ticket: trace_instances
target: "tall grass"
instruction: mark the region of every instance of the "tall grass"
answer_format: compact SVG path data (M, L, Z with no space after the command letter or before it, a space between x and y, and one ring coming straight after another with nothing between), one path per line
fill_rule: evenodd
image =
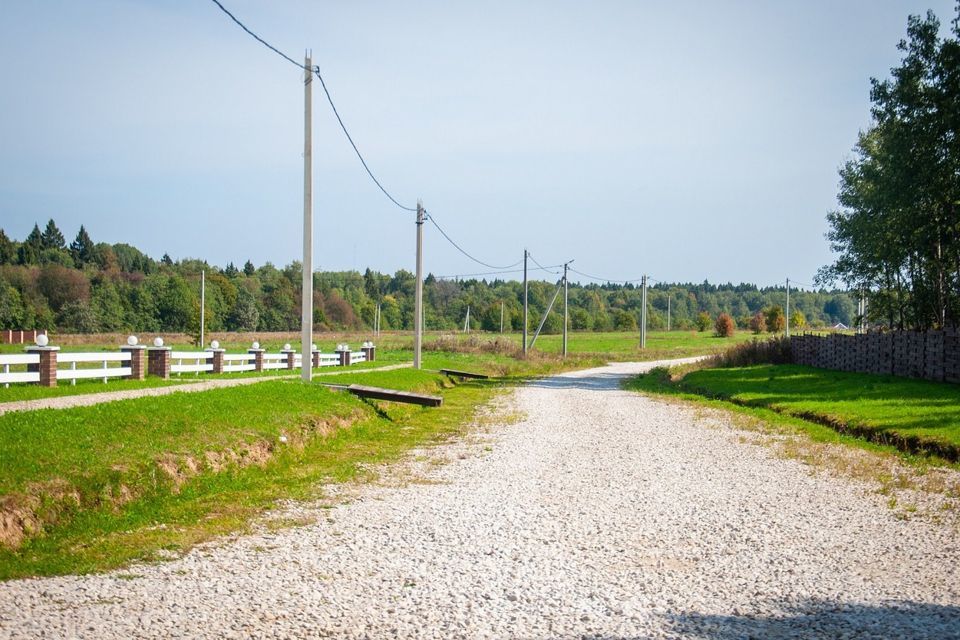
M737 344L714 356L707 361L705 368L730 368L751 366L763 364L789 364L793 362L790 343L790 339L784 336L777 336L764 340L755 339L751 341Z

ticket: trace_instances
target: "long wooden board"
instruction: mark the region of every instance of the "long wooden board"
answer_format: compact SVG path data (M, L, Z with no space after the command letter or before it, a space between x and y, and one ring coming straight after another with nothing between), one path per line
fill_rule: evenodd
M477 379L488 379L489 375L475 373L456 370L448 369L440 369L440 372L446 375L451 376L466 378Z
M397 402L416 404L421 406L434 407L438 407L442 405L443 398L439 396L434 396L390 389L352 384L346 387L346 390L360 397Z

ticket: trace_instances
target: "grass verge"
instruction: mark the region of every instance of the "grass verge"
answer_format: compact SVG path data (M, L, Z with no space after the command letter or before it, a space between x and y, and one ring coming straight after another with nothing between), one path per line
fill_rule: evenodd
M887 376L824 370L794 365L764 365L738 368L695 368L673 372L662 369L628 380L627 388L680 398L757 417L777 425L804 432L816 441L841 443L884 452L896 451L905 459L915 464L921 459L936 464L955 464L960 446L960 391L955 386Z
M251 519L281 501L322 498L322 484L363 478L369 465L394 460L413 447L441 442L468 429L476 411L513 379L584 365L580 360L517 362L496 354L477 355L434 353L424 358L427 369L453 367L507 376L505 380L458 382L434 372L406 369L324 377L309 386L290 379L196 393L137 399L69 409L16 412L0 416L0 570L0 579L106 570L134 561L164 558L221 534L244 529ZM399 389L443 394L444 405L437 409L364 401L318 384L356 382Z

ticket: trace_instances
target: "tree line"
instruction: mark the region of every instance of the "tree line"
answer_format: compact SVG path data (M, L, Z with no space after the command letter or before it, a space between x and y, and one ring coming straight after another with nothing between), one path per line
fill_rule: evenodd
M871 321L894 329L955 327L960 321L960 2L948 37L940 38L940 22L933 13L908 18L907 37L897 45L904 57L886 80L871 79L872 125L860 133L853 157L840 170L839 210L830 213L828 238L838 258L817 275L821 284L844 283L848 288L865 291Z
M82 225L70 244L52 219L42 231L37 224L23 241L12 240L0 228L0 328L44 329L72 333L128 331L199 333L201 271L206 276L205 317L207 331L291 331L300 329L301 263L294 262L280 269L269 263L257 267L248 260L240 269L231 263L221 268L196 259L172 260L167 254L157 261L129 244L95 243ZM415 276L406 269L388 275L367 269L364 274L356 271L314 273L314 311L317 330L353 330L373 327L376 305L381 305L381 329L413 329ZM657 284L648 290L650 329L665 329L669 318L672 329L711 329L719 313L728 313L741 328L750 328L757 314L786 306L786 290L782 287L759 288L750 284ZM499 332L502 318L505 332L522 329L523 284L517 281L474 279L456 280L425 277L424 300L425 325L429 329L461 329L469 306L472 328ZM641 289L632 283L570 284L570 328L581 331L637 331L641 308ZM790 292L794 326L803 323L813 327L854 322L854 301L846 292L825 290L812 292ZM531 329L536 328L556 289L557 281L531 280L529 285ZM562 331L562 309L557 303L544 324L544 333Z

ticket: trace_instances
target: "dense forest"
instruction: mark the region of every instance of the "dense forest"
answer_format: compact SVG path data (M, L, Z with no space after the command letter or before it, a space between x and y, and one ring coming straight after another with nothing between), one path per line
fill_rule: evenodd
M14 241L0 229L0 328L37 328L63 332L164 331L198 334L200 313L200 275L206 273L205 321L208 331L283 331L299 329L301 268L299 261L279 269L271 264L216 267L195 259L173 261L165 254L158 262L128 244L95 243L83 226L69 245L52 219L42 231L37 225L23 241ZM371 328L378 302L381 306L382 329L412 329L415 275L403 269L391 275L370 271L318 272L314 274L315 325L321 330ZM712 320L725 311L744 329L759 312L786 305L785 288L761 288L748 284L703 284L655 284L648 292L650 329L666 329L669 304L672 329L712 328ZM502 302L505 330L522 329L523 282L496 280L445 280L429 275L425 280L425 322L428 329L460 329L469 305L473 329L500 330ZM634 284L570 284L570 322L573 330L637 330L642 294ZM793 325L821 326L854 322L855 302L847 293L839 291L791 291ZM535 328L554 293L558 280L530 282L531 329ZM562 327L562 310L558 302L545 323L544 332L559 332Z

